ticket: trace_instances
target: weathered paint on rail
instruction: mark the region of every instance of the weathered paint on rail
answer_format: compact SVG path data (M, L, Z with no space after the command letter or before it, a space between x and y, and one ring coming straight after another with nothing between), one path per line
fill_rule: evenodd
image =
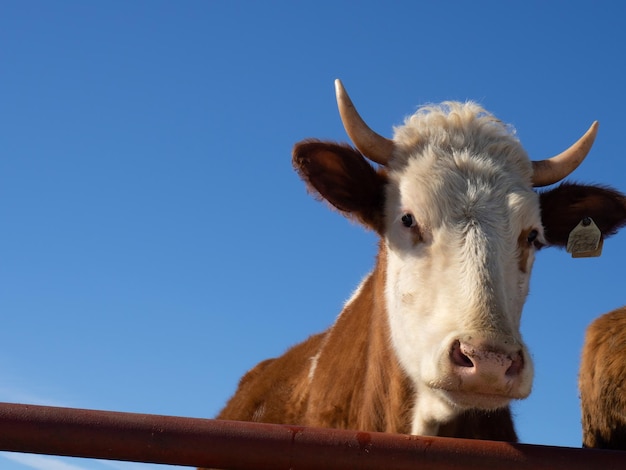
M0 403L0 450L103 459L244 470L283 469L287 470L328 469L429 469L433 470L503 468L508 470L613 469L626 469L626 452L555 447L472 440L413 436L294 426L214 420L17 404Z

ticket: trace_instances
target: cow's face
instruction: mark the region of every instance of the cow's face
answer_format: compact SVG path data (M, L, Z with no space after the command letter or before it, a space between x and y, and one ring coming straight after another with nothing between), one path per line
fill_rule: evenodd
M444 412L446 407L495 409L506 405L510 399L526 397L530 392L533 372L530 357L519 333L520 317L527 292L535 251L544 240L537 193L532 190L532 166L520 144L505 127L474 104L449 103L446 107L424 110L409 119L405 126L396 130L394 155L388 163L388 182L386 186L384 237L387 249L387 276L386 297L392 340L402 366L417 386L440 398Z

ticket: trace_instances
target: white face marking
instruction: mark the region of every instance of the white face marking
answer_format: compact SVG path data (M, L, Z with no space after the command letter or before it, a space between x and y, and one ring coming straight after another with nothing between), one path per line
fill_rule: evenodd
M532 190L530 161L516 139L490 117L476 118L471 109L456 109L460 117L456 120L448 120L443 131L441 114L416 115L409 119L406 126L396 130L396 152L390 166L386 206L386 243L388 255L386 296L392 340L401 364L415 384L418 396L413 425L414 432L427 432L432 426L464 408L494 408L505 406L511 398L522 398L530 392L532 377L532 364L519 332L521 312L528 290L530 274L534 258L534 249L525 239L530 230L537 230L542 240L538 198ZM477 379L463 375L466 369L453 366L451 359L452 345L457 342L502 351L506 357L521 354L523 367L519 376L512 378L504 373L492 390L485 377ZM437 120L439 132L428 127L429 121ZM409 228L405 214L411 214L415 226Z

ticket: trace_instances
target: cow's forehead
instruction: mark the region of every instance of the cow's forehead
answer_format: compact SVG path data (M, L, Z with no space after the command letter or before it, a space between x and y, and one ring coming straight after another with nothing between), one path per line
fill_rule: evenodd
M415 166L416 160L425 159L424 166L429 166L431 171L455 173L465 177L489 176L489 172L521 180L525 186L531 187L532 166L526 153L515 135L515 130L497 119L475 103L446 102L440 105L420 108L416 113L406 119L404 125L394 128L395 152L388 166L394 172L404 173L408 165Z
M502 223L504 219L520 219L521 224L538 224L538 203L536 195L532 189L532 165L526 153L510 127L497 120L473 103L447 103L441 106L422 109L406 120L405 125L396 129L394 140L396 144L395 153L389 165L390 186L388 195L397 210L424 210L430 223L451 222L475 219Z
M405 160L405 163L389 172L390 180L398 189L400 193L408 197L423 197L422 203L441 201L445 203L456 204L464 201L469 204L507 198L509 194L534 195L531 182L532 170L529 160L502 158L503 154L477 154L465 149L459 151L443 152L427 149L422 153L413 155Z
M531 204L536 201L532 187L532 164L512 129L496 119L474 103L461 103L451 102L440 106L423 108L406 120L404 125L395 129L395 152L388 166L390 178L401 203L420 206L438 206L450 216L456 211L466 211L471 208L507 206L512 195L519 195L518 199L529 199Z

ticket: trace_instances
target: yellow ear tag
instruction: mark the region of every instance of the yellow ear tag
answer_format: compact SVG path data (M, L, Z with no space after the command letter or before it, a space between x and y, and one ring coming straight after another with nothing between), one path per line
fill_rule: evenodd
M566 250L571 253L573 258L594 257L600 257L603 245L602 233L590 217L585 217L569 234Z

